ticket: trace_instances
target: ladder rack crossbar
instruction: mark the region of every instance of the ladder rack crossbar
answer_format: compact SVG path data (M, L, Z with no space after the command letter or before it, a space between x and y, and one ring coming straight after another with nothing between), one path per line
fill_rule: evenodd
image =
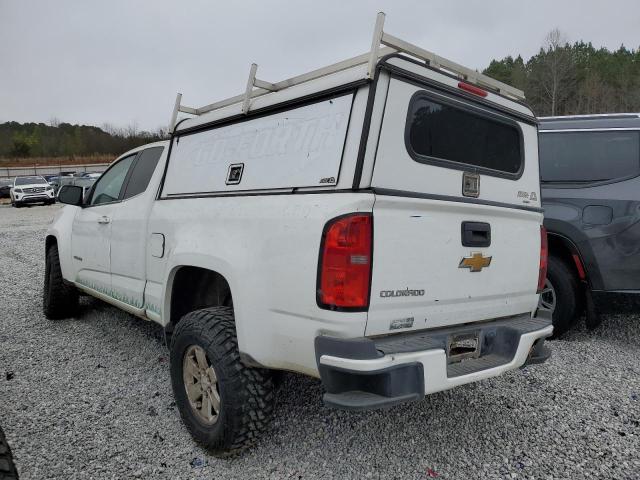
M384 12L380 12L377 17L373 34L371 50L367 53L278 82L274 83L267 82L256 78L257 64L252 63L245 93L197 108L189 107L181 104L182 94L177 95L176 100L169 127L169 132L174 130L179 112L197 116L235 104L242 103L242 113L248 113L251 106L251 100L271 92L275 92L357 66L367 64L366 78L373 78L376 66L380 58L395 52L401 52L426 62L430 67L442 70L452 74L461 79L492 90L516 100L524 100L524 92L518 89L473 70L387 33L383 31L385 16Z
M364 54L353 58L294 77L272 84L274 88L273 91L278 91L316 79L326 76L326 75L339 72L355 66L364 64L367 60L369 54ZM241 102L245 99L246 93L237 95L228 99L217 102L195 109L199 115L231 105ZM251 91L251 98L255 98L271 92L260 87ZM385 55L395 52L390 48L380 49L381 54Z
M445 58L441 57L434 53L412 44L389 34L383 33L381 43L397 50L411 55L426 61L433 67L443 69L457 75L462 79L470 82L484 85L516 99L524 99L524 93L520 90L452 61Z

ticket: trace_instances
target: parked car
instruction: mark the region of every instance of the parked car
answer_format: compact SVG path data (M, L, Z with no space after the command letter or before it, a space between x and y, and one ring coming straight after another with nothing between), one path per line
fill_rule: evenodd
M401 41L396 47L405 55L375 48L368 54L272 86L272 94L251 86L264 84L250 76L247 95L223 102L224 108L189 109L203 114L172 126L172 139L131 150L116 160L99 179L85 199L79 186L62 186L58 200L66 204L47 232L44 313L51 320L77 315L79 291L95 296L135 315L162 324L170 350L170 372L177 406L191 435L218 455L232 455L254 442L273 414L274 396L273 371L289 370L321 378L326 406L354 410L387 407L546 360L550 354L543 342L553 331L549 312L537 312L539 290L544 284L547 253L540 197L536 120L519 91L438 56L437 67L428 67L428 52ZM382 16L375 31L382 35Z
M95 172L86 172L82 174L83 179L84 178L89 178L95 180L97 180L101 175L101 173Z
M60 186L60 176L58 175L43 175L43 176L47 182L51 185L56 193Z
M0 198L10 198L10 191L12 187L13 183L13 180L9 179L0 179Z
M595 326L598 322L597 310L613 304L629 303L640 306L640 114L610 114L540 118L540 157L543 205L545 210L545 223L549 236L549 264L547 281L541 297L541 307L552 312L555 333L559 334L567 331L586 307L589 326Z
M14 207L18 208L28 203L38 203L51 204L55 203L55 195L53 187L41 176L17 176L14 181L13 185L10 192L11 203Z
M76 185L87 189L91 188L97 179L100 175L96 176L92 174L87 174L89 175L85 175L74 177L70 180L68 184L72 185Z
M60 176L56 175L55 175L48 178L47 179L48 183L54 188L54 192L57 194L58 189L59 191L60 183Z
M64 185L77 185L82 187L88 189L95 183L96 179L100 177L100 174L92 173L87 173L83 172L78 174L70 175L63 175L55 177L51 180L51 184L54 188L56 195L59 191L60 187Z
M56 192L59 191L60 187L64 185L71 184L73 184L75 177L74 175L70 174L61 174L61 175L57 177L54 181L57 186L56 191Z

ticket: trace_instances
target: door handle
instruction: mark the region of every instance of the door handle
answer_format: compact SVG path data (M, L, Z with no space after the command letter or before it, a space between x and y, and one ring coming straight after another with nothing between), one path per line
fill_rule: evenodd
M489 247L491 244L491 229L490 224L482 222L474 222L464 221L461 226L462 245L469 247Z
M110 218L106 216L101 216L103 217L98 218L98 223L101 224L108 224L112 221L111 220Z

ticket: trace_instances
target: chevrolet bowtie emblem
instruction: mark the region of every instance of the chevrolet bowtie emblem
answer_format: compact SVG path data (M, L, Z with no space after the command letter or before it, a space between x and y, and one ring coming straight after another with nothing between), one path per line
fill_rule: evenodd
M459 264L459 268L469 268L471 272L480 272L484 268L490 266L492 256L487 257L483 256L483 254L478 252L474 252L470 257L463 257Z

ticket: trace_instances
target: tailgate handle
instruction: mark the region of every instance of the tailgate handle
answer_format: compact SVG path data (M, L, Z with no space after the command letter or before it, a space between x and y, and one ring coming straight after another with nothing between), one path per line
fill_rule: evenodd
M489 223L479 222L463 221L461 227L462 241L462 245L466 247L489 247L491 244L491 228Z

